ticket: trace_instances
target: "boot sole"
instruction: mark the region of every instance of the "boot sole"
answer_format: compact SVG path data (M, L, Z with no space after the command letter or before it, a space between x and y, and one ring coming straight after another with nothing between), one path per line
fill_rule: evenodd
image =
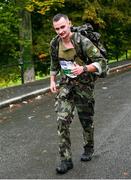
M85 161L91 161L92 159L93 158L83 159L81 157L81 161L87 162Z
M56 168L57 175L58 174L64 174L68 172L69 170L73 169L73 164L70 168L69 166L66 171L62 171Z

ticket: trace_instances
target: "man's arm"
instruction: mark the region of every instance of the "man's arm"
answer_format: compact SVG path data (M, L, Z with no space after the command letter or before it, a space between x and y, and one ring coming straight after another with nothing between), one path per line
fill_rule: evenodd
M57 45L58 41L57 43L57 38L54 38L50 43L50 56L51 60L50 71L50 89L52 93L56 93L57 92L56 81L56 77L59 71L60 71L60 67L58 59L58 49Z
M82 53L84 57L87 57L87 63L89 60L90 64L86 65L83 69L83 66L81 66L77 65L77 66L73 68L72 73L76 75L78 75L82 73L88 71L86 72L91 72L97 74L97 75L101 75L101 73L105 70L107 61L106 60L100 52L100 51L89 39L84 37L85 36L80 36L80 39L78 35L78 37L76 37L76 41L77 39L78 43L81 43L81 48L83 49L81 49L83 53Z
M50 78L50 89L52 93L56 93L57 92L56 81L56 75L51 75Z
M86 50L87 57L93 62L90 64L90 65L94 66L96 69L95 73L98 75L101 75L102 72L106 70L105 69L107 65L107 61L102 54L101 54L99 49L89 40L86 40L88 41L83 44L87 46L83 48L87 49ZM90 68L88 67L89 65L86 67Z
M82 66L77 65L72 69L72 73L75 75L79 75L84 72L97 72L97 68L92 64L88 65Z

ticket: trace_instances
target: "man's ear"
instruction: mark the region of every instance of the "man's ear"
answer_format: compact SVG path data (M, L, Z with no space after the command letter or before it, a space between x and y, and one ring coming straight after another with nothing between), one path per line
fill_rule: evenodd
M72 26L72 22L70 21L69 20L69 25Z

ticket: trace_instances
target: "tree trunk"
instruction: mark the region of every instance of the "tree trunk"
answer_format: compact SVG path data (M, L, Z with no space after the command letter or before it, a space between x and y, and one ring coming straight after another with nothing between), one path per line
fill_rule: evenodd
M22 74L23 78L22 76L23 80L23 84L24 83L30 82L35 80L34 63L33 65L32 56L32 33L31 18L31 14L25 10L21 10L20 14L22 19L21 25L20 28L20 37L21 41L20 54L21 58L20 56L20 62L22 66L23 70L23 76Z
M126 50L126 61L128 58L128 50Z

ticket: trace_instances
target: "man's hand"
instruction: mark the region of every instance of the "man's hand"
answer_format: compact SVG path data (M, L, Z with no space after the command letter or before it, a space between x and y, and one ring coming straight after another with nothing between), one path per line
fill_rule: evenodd
M84 66L81 66L77 64L75 64L75 65L72 69L72 73L75 75L79 75L84 72L87 72L85 71L84 70ZM88 72L97 72L97 68L92 64L88 65L86 65L87 71Z
M58 91L56 84L56 76L54 75L53 74L50 78L50 89L52 93L57 93Z
M50 85L50 89L52 93L57 93L58 91L56 84L56 82L55 81L51 81Z
M79 74L83 73L83 66L81 66L77 64L74 64L76 65L72 68L71 72L75 75L81 75Z

